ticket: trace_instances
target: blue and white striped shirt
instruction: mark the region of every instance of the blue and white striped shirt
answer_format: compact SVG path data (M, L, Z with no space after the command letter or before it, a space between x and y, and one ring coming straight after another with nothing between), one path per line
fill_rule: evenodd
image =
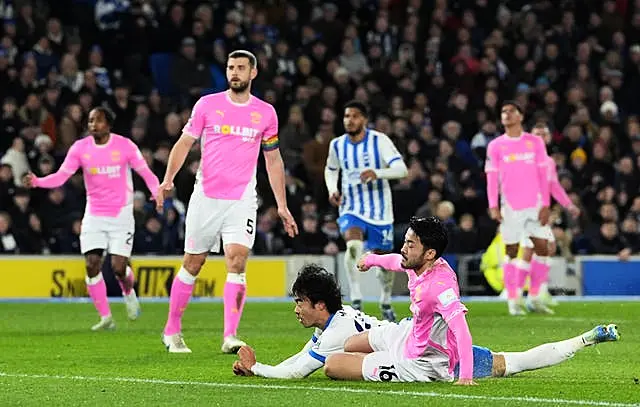
M393 211L391 190L388 180L379 178L371 182L361 183L360 174L367 169L380 169L387 168L397 160L402 160L402 156L386 134L368 128L362 141L353 144L347 133L331 141L329 151L326 168L331 171L342 171L341 191L342 195L342 201L339 211L340 215L350 214L356 216L369 223L376 225L385 225L393 223Z

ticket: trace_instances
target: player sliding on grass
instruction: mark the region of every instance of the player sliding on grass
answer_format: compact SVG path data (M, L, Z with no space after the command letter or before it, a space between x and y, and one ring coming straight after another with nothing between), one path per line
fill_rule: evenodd
M416 382L451 381L457 376L459 385L475 385L474 378L508 376L516 373L555 365L569 359L579 350L587 346L606 341L616 341L620 338L615 325L599 326L579 336L559 342L545 344L524 352L512 352L494 353L488 349L472 345L472 339L465 317L467 309L460 300L456 275L447 262L440 257L447 245L448 240L445 227L436 217L425 218L412 218L405 236L405 241L400 254L377 255L369 254L359 261L360 270L365 271L374 266L379 266L391 271L403 271L407 273L413 319L405 319L400 323L376 327L349 338L344 345L346 353L335 353L327 357L324 370L327 376L335 379L354 380Z
M31 173L27 177L27 187L56 188L64 184L78 169L82 168L87 194L87 202L80 235L80 245L86 261L86 282L88 292L102 320L90 328L95 331L115 328L108 301L106 286L101 273L102 254L105 249L111 254L111 266L122 289L129 319L134 320L139 316L140 308L133 286L134 282L133 272L128 265L128 259L131 254L135 225L133 213L133 189L131 175L131 168L135 170L143 179L152 194L157 194L159 182L148 166L137 146L129 139L110 132L114 119L113 113L103 107L97 107L90 112L88 122L89 137L84 137L73 144L60 168L56 173L40 178Z
M301 351L275 366L266 365L257 362L255 352L250 347L244 346L238 351L239 359L232 365L235 375L250 376L254 375L271 378L303 378L324 366L325 360L330 360L334 355L341 356L346 342L352 337L364 331L374 332L378 330L399 330L411 326L411 319L406 319L397 324L381 321L341 304L340 289L332 275L317 265L307 265L302 270L294 283L292 290L296 305L295 310L298 321L304 326L316 328L312 338L305 345ZM557 343L546 344L524 352L493 354L477 346L476 352L485 353L485 358L476 357L474 361L474 371L489 376L504 376L557 364L571 357L575 351L589 345L605 341L613 341L619 338L615 326L611 325L606 327L599 326L581 336ZM398 374L384 369L379 372L378 380L393 379L393 374ZM398 341L401 346L405 336L401 336Z
M315 331L312 337L304 346L301 351L275 366L257 363L255 353L249 346L243 346L238 352L239 360L235 362L233 367L234 373L238 375L251 376L255 375L270 378L300 378L305 377L323 367L326 357L330 354L343 351L343 346L346 339L353 335L375 326L386 325L388 321L380 321L348 306L343 306L341 300L341 292L334 276L320 266L311 264L304 266L293 285L292 290L296 306L295 311L298 320L305 328L314 327Z

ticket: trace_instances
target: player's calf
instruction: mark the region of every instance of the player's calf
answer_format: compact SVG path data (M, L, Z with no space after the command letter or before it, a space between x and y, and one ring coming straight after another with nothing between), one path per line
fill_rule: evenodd
M223 293L224 311L224 322L223 343L221 349L223 353L237 353L241 347L247 344L237 338L237 331L242 314L246 298L246 276L245 271L246 263L249 253L249 249L243 245L237 244L230 244L225 247L225 261L228 273Z

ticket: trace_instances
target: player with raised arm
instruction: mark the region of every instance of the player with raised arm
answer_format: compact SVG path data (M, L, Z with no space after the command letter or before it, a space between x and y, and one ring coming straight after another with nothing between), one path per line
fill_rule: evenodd
M386 134L367 128L368 112L366 106L359 101L351 101L345 105L343 122L347 133L331 141L325 171L325 179L331 203L339 208L338 224L346 242L346 251L344 259L344 266L347 271L352 308L361 310L362 295L360 285L360 277L356 267L357 261L365 249L380 252L390 252L393 248L393 209L391 188L388 180L403 178L409 173L401 155ZM395 322L395 313L391 305L391 296L394 274L378 268L377 274L382 286L380 301L380 306L383 318ZM338 180L342 172L342 195L338 190Z
M80 248L86 262L86 282L88 292L101 318L91 329L95 331L115 328L115 322L112 316L107 296L106 286L101 273L102 257L105 249L111 256L111 266L122 289L129 319L136 320L140 312L140 308L133 285L135 277L127 262L131 254L135 227L133 212L133 185L131 175L131 169L135 170L142 178L154 198L158 190L158 180L149 168L137 146L130 139L110 132L114 117L112 112L102 107L96 107L89 113L88 128L90 136L77 140L70 148L60 168L56 173L40 178L31 173L27 177L27 187L56 188L64 184L78 169L82 167L85 186L87 191L87 202L82 224L80 238Z
M244 376L256 376L285 379L306 377L323 367L326 357L334 353L343 351L345 341L351 336L375 326L388 324L388 321L381 321L356 310L349 306L342 305L340 288L337 283L334 275L317 265L310 264L304 266L298 275L292 287L292 293L296 305L295 312L297 320L306 328L315 327L314 334L299 352L275 366L264 364L257 362L254 350L247 346L243 346L238 353L239 359L233 364L234 374Z
M536 261L541 262L538 256L533 252L534 245L532 241L529 237L524 237L520 243L523 248L521 259L522 261L517 264L519 276L519 288L521 292L524 288L528 276L530 280L529 294L527 300L527 307L533 311L546 313L550 313L549 305L556 305L548 291L548 287L549 269L539 267L531 270L532 257L536 259ZM580 214L580 210L573 203L559 181L557 171L556 164L552 157L547 156L547 169L549 173L549 194L576 219ZM549 129L545 123L537 123L532 130L532 134L539 137L544 141L546 145L551 136ZM554 235L550 225L544 225L544 229L548 245L549 257L556 251ZM541 303L543 306L533 306L535 302Z
M532 240L536 256L531 263L531 274L540 275L549 274L547 234L544 227L549 221L549 202L548 157L543 139L523 131L523 113L518 104L509 100L502 105L501 118L506 133L488 143L485 169L487 180L487 194L491 218L500 223L500 230L506 249L505 260L503 264L504 283L508 299L508 310L511 315L522 315L526 312L522 308L522 293L519 289L520 275L517 256L520 242L526 236ZM537 298L531 302L531 308L547 313L546 307Z
M191 117L183 129L183 133L172 149L157 203L161 208L163 193L172 189L174 179L194 143L199 139L202 156L186 217L185 248L184 263L173 280L170 297L168 319L161 339L170 353L191 353L183 340L181 323L182 316L189 302L196 279L210 251L219 251L222 239L227 270L227 278L224 289L224 328L222 349L223 353L235 353L244 343L236 337L246 297L246 285L245 268L247 259L255 239L257 202L256 183L256 171L259 152L263 150L269 179L277 204L278 212L288 235L293 238L298 232L297 226L287 207L286 199L284 166L278 147L278 120L274 107L251 94L251 81L257 76L256 57L248 51L238 50L229 54L226 71L229 90L201 97L194 106Z
M440 257L448 242L445 227L436 217L425 218L412 218L405 236L405 241L400 254L377 255L367 254L357 263L360 270L365 271L374 266L379 266L392 271L407 272L413 319L371 329L351 337L344 343L345 353L335 353L326 358L325 375L335 379L352 380L414 382L453 381L457 376L459 385L476 385L474 378L509 376L521 372L555 365L567 360L584 347L603 342L620 340L616 325L599 326L579 336L558 342L544 344L523 352L494 353L483 347L473 346L471 336L465 317L467 310L460 300L457 280L454 272L445 260Z

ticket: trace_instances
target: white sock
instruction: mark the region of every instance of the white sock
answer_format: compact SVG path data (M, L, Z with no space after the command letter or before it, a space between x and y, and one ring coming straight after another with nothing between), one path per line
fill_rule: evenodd
M381 284L381 288L380 305L389 305L391 302L391 297L395 274L384 269L376 266L376 274Z
M177 278L182 282L189 285L194 285L196 280L196 276L194 276L191 274L182 266L179 271L177 275Z
M360 271L356 269L357 262L362 255L363 251L363 242L358 240L351 240L346 243L346 250L344 258L344 266L346 270L348 283L349 283L350 295L351 301L358 300L362 300L362 296L360 284Z
M230 283L238 284L242 285L246 285L246 272L238 273L234 273L228 272L227 275L226 281Z
M94 285L99 283L103 278L101 271L97 276L93 277L91 277L85 276L85 281L87 285Z
M136 293L134 288L132 287L129 293L130 294L124 294L124 292L123 291L123 296L125 300L129 300L137 298L136 297ZM127 266L126 270L126 274L125 274L127 279L134 274L130 266Z
M570 339L558 342L544 344L523 352L505 352L499 353L505 357L506 371L505 376L511 375L525 371L534 370L559 364L573 357L577 351L589 345L583 341L582 335Z

